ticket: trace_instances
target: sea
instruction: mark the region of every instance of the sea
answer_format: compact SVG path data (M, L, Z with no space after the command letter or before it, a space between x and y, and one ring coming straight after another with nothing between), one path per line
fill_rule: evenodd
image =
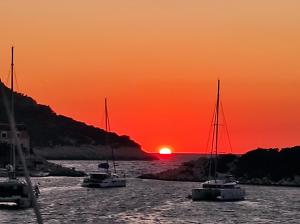
M295 223L300 224L300 188L292 187L258 186L244 185L247 194L245 201L235 202L194 202L188 197L191 193L192 188L198 187L201 183L193 182L161 181L157 180L147 180L136 178L138 175L162 171L168 169L175 168L183 162L195 159L200 155L184 154L177 154L154 161L117 161L117 168L120 173L125 172L127 179L127 186L123 188L101 189L91 189L81 187L82 177L50 177L32 178L32 183L39 183L41 194L38 201L44 223L55 224L65 223L78 224L87 223L104 224L109 223L116 224L139 223L143 224L162 223L170 224L175 223L185 224L194 223L212 224L217 223ZM32 209L25 209L19 210L8 207L0 208L0 223L35 223L36 219ZM88 172L96 170L99 161L59 161L52 161L52 162Z

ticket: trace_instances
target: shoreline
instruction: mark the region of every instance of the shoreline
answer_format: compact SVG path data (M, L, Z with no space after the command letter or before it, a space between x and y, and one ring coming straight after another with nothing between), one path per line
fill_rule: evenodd
M101 145L90 145L72 146L66 146L43 147L34 147L34 153L39 156L44 158L47 160L112 160L112 154L111 149L105 146ZM153 154L142 151L139 147L115 147L114 150L114 154L115 160L125 161L140 160L150 161L153 160L158 160L159 158Z
M150 177L146 177L149 175L154 175L152 174L143 174L135 178L149 180L155 180L171 182L189 182L202 183L206 181L207 180L185 180L173 179L169 179ZM238 184L241 185L246 185L261 186L267 186L284 187L292 187L299 188L300 186L300 184L294 183L296 184L287 184L269 183L257 183L253 182L249 183L241 182L239 180Z
M86 158L56 158L58 159L54 158L55 159L51 158L52 159L44 158L48 161L73 161L71 160L76 161L92 161L111 160L111 158L90 158L92 159ZM115 161L151 161L160 160L158 159L140 159L132 158L134 159L124 158L125 159L119 158L120 159L116 158L115 157Z
M140 175L139 178L148 179L153 179L169 181L183 181L202 182L207 180L208 176L217 175L220 179L220 177L229 175L234 177L240 184L249 185L274 186L279 186L300 187L300 146L295 146L291 148L273 149L264 149L260 148L252 150L240 156L229 154L219 155L216 159L212 161L207 157L200 157L196 159L184 162L176 168L170 169L157 173L151 173ZM217 170L211 173L210 165L216 163L217 162L218 166Z

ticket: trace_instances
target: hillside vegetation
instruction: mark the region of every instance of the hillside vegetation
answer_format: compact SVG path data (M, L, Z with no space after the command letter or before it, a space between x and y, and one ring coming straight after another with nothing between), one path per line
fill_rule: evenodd
M16 123L24 123L26 126L30 137L31 147L44 151L44 155L50 154L57 159L65 154L62 150L57 154L53 156L49 150L52 148L58 149L62 146L71 146L75 148L79 148L83 146L91 145L98 146L105 145L108 139L110 145L117 149L120 148L134 148L131 151L133 158L135 153L139 154L138 159L150 159L154 157L142 151L140 145L135 142L125 135L120 136L115 133L110 132L108 133L103 130L65 116L56 114L49 106L39 104L32 98L20 93L14 93L15 111L15 117ZM0 123L7 123L7 115L5 111L3 96L10 100L10 90L0 81L0 88L4 91L0 91L1 96L0 99ZM89 149L90 156L86 156L90 159L92 158L96 159ZM131 155L129 154L126 158L130 159ZM76 158L81 155L74 155ZM98 150L97 146L95 150Z

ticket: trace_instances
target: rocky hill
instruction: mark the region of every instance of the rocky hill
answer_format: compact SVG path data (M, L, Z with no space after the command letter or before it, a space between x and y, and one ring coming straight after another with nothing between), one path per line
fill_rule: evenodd
M110 157L111 153L105 151L106 137L115 150L116 158L121 157L121 159L155 159L153 156L141 150L141 146L132 140L127 135L120 136L113 132L108 133L103 130L65 116L56 114L49 106L39 104L32 98L20 93L14 93L15 111L15 119L17 123L23 123L27 128L30 138L31 147L39 154L45 156L46 158L65 159L81 159L97 159ZM5 96L10 100L10 90L0 81L0 88L4 91L0 91L0 123L7 123L7 116L5 110L3 98Z
M275 149L261 149L261 148L250 151L240 156L230 154L226 155L220 155L217 160L218 166L217 172L219 176L232 175L238 179L240 183L266 185L277 185L300 186L300 146L296 146L291 148ZM183 181L204 181L208 179L209 161L208 157L201 157L197 160L191 161L183 163L182 165L175 169L169 170L154 174L145 174L139 177L141 178Z

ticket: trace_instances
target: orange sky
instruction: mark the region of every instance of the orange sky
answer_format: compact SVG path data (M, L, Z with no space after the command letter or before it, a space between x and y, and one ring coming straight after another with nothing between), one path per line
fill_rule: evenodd
M242 152L258 147L281 147L299 145L300 123L300 1L296 0L202 0L112 0L108 1L92 0L53 0L49 1L29 0L0 0L0 78L6 82L9 70L10 46L15 45L15 60L19 91L31 96L41 103L49 105L59 114L63 114L96 126L103 127L103 100L106 95L109 99L112 129L120 134L126 134L141 144L146 151L157 151L161 145L171 145L176 152L202 152L206 144L215 99L217 78L222 80L221 95L233 147L233 152Z

